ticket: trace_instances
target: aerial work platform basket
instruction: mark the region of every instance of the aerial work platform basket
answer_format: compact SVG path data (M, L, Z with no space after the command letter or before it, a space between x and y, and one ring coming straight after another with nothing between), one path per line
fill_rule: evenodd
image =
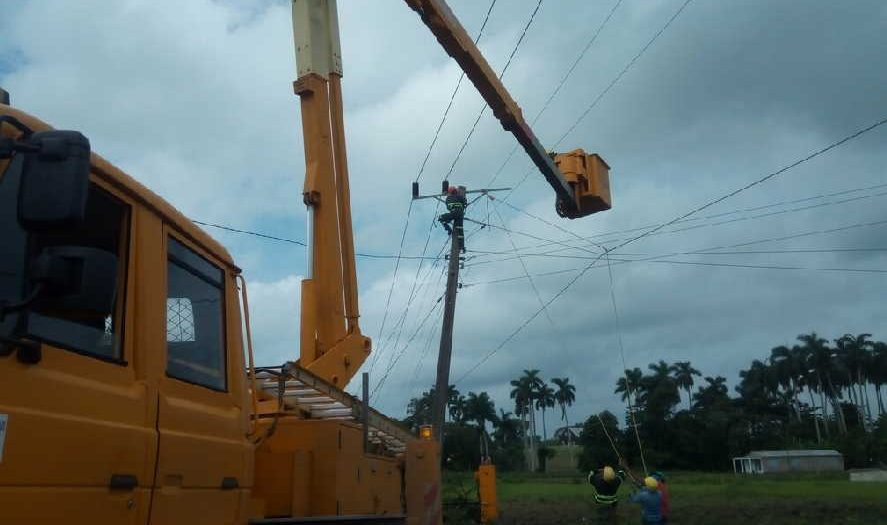
M556 165L567 181L574 189L576 208L583 211L583 215L611 209L611 197L609 181L609 165L597 154L587 154L580 148L566 153L556 154L554 159Z

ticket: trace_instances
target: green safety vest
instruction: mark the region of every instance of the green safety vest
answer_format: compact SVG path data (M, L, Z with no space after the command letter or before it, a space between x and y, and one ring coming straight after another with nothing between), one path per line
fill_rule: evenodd
M613 505L617 504L619 499L617 494L609 495L600 494L595 488L594 498L595 502L599 505ZM616 471L617 479L619 479L621 485L625 478L625 473L621 470Z

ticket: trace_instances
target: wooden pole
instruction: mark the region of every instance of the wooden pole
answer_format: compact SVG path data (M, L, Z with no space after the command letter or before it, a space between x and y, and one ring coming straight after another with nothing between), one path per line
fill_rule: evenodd
M460 265L460 250L457 230L454 225L451 242L445 299L443 321L440 341L434 404L432 416L432 421L438 442L443 443L443 429L446 411L452 348L452 338L458 281Z

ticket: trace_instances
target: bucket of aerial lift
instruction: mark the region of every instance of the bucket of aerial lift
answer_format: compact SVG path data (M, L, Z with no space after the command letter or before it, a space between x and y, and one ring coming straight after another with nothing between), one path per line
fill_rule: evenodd
M583 216L598 212L607 210L611 208L611 197L609 181L609 166L598 154L587 154L581 148L569 152L557 154L554 159L556 165L567 181L573 187L574 191L578 216Z

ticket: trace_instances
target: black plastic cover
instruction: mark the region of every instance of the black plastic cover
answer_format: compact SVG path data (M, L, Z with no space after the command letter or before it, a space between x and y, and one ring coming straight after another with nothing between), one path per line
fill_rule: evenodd
M89 186L90 160L90 145L88 139L77 131L45 131L34 133L27 141L39 147L39 152L25 154L25 163L18 198L18 220L22 227L30 231L41 231L65 229L77 225L84 219Z
M108 315L112 314L116 290L117 264L117 256L101 249L78 246L52 246L44 249L32 264L30 276L32 283L44 285L45 292L40 295L41 307L59 311L77 311L93 314Z

